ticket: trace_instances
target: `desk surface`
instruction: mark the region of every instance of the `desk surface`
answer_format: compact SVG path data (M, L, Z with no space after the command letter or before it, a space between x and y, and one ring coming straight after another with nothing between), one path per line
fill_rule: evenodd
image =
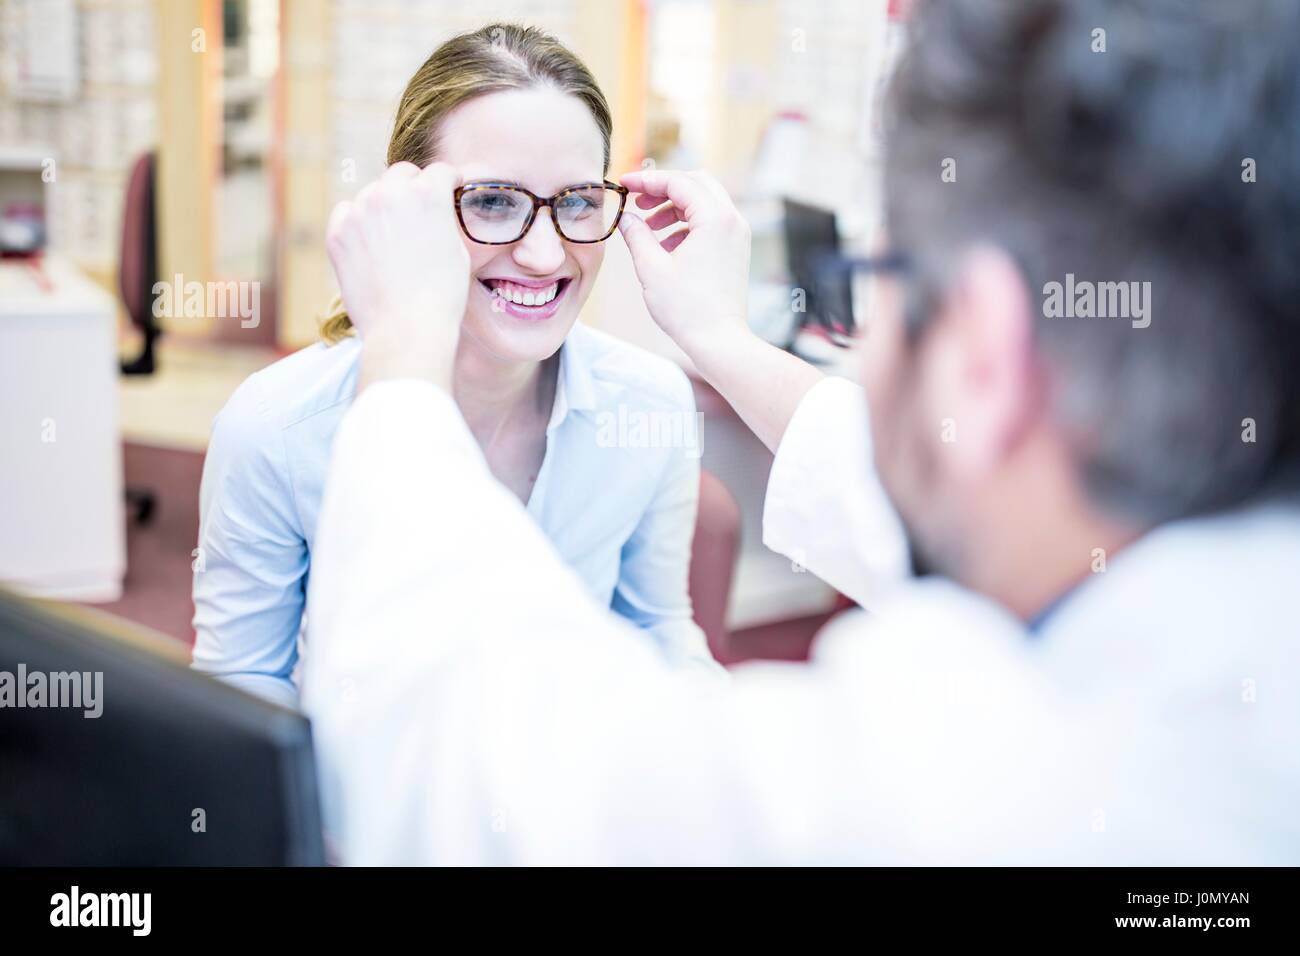
M47 256L36 259L0 258L0 319L12 317L30 317L40 315L80 314L90 311L116 310L116 304L111 294L78 270L69 261L57 256Z

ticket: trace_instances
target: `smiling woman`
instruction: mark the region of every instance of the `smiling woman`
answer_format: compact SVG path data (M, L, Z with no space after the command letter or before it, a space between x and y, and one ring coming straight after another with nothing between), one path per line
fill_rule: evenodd
M459 186L454 195L457 217L463 231L473 242L485 245L511 245L522 239L532 227L539 210L549 208L556 233L568 244L588 244L602 242L612 234L621 216L627 192L624 187L608 182L570 186L555 196L544 199L513 183L476 183ZM571 279L480 278L480 283L499 300L501 310L524 320L551 318L558 310L561 298L571 284Z
M696 422L691 386L678 367L578 323L628 192L607 180L612 123L607 102L586 67L557 40L533 28L495 24L450 40L435 51L410 80L399 107L388 152L389 165L447 163L461 179L453 196L459 235L438 247L468 258L468 281L452 378L453 395L495 478L516 496L598 601L637 624L671 663L719 672L694 621L687 586L699 482L698 442L683 440L681 446L609 441L599 422L618 415L682 420L676 434L691 436ZM202 481L200 553L195 579L195 666L290 704L316 523L333 434L356 391L360 351L347 308L401 297L402 282L363 294L345 276L400 278L411 249L388 245L379 270L358 268L353 234L339 236L332 222L328 246L345 295L332 308L320 342L257 373L240 387L216 421ZM364 189L353 204L354 226L375 210ZM408 269L436 275L445 263L410 261Z

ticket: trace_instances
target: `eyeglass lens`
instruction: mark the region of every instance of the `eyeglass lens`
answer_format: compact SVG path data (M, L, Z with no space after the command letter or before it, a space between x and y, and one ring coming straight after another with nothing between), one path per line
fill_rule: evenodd
M533 205L531 198L523 191L509 187L486 186L469 189L462 193L460 201L461 219L470 238L485 243L506 243L518 240L524 233ZM606 186L595 185L568 190L556 197L552 206L554 224L564 238L576 242L600 241L612 233L621 208L621 196L619 192Z

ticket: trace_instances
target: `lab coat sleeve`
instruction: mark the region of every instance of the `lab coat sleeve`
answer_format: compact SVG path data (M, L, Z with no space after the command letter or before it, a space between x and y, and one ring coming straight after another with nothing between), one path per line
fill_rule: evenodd
M331 835L348 862L516 862L545 857L554 840L573 839L563 858L582 858L582 836L602 829L594 805L603 790L593 777L619 755L609 747L619 734L604 721L620 704L650 694L666 707L669 687L696 682L671 679L664 658L637 628L598 606L513 495L494 480L450 396L425 382L400 381L375 384L358 397L336 436L317 535L309 599L313 651L307 656L303 695L320 756L323 806Z
M297 642L304 607L308 552L296 513L281 436L254 377L242 385L216 419L201 479L199 546L193 562L194 628L193 667L287 707L297 707L297 692L290 678L298 657Z
M304 705L312 719L327 829L347 863L708 863L927 859L926 848L952 829L1001 848L989 829L1004 821L1033 846L1021 804L1035 775L1013 760L1018 737L1042 727L1000 663L980 653L990 645L960 628L951 648L940 645L946 629L927 622L922 639L842 642L838 656L876 647L893 655L858 666L759 665L718 693L677 675L632 625L596 605L516 499L493 479L451 398L431 385L411 380L375 384L358 397L338 433L320 521L309 599L313 646L305 662ZM981 780L1012 780L1011 800L990 813ZM919 659L931 667L921 682L908 669ZM920 613L932 615L939 602L924 600ZM964 795L953 817L953 793Z
M800 403L780 442L769 477L763 517L763 543L819 577L862 606L870 607L907 577L909 570L907 541L901 523L875 472L865 394L861 387L841 378L828 377L812 388Z
M668 661L676 667L724 678L726 672L710 654L704 633L694 621L689 586L689 574L699 497L699 434L695 433L694 447L666 449L664 468L653 498L621 552L620 572L612 600L612 609L653 636ZM681 375L681 397L676 413L689 422L696 422L694 401L688 381Z

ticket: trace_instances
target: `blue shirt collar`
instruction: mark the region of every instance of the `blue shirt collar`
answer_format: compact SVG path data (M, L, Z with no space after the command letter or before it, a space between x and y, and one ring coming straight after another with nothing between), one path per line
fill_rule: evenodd
M560 364L552 413L547 428L548 435L564 422L570 411L589 411L595 408L596 400L592 364L586 347L589 340L585 326L580 319L570 332L560 350Z

